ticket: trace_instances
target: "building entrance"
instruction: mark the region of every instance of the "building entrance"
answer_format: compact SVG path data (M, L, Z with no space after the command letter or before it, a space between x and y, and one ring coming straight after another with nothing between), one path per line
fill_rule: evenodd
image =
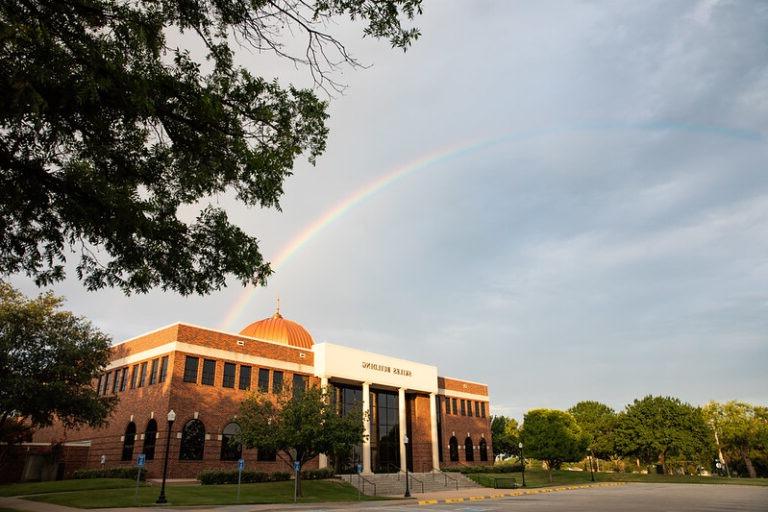
M399 413L399 402L397 393L380 390L371 390L370 432L371 438L371 466L374 473L391 473L400 471L400 436Z
M359 386L355 386L333 383L331 387L331 403L334 404L336 412L341 415L346 416L350 414L361 414L362 410L362 388ZM362 442L348 447L347 453L338 453L331 457L329 461L331 466L337 474L347 474L356 473L358 465L362 463Z

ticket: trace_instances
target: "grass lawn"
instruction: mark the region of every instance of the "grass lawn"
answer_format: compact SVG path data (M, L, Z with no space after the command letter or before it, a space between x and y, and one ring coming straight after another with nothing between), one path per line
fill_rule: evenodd
M650 474L648 475L632 473L602 473L595 473L595 482L633 482L656 483L685 483L708 484L728 484L768 486L768 479L729 478L694 476L686 476L682 475L676 476ZM549 484L547 471L535 469L526 471L525 476L527 487L537 487L591 483L590 472L564 471L553 471L553 482ZM514 478L519 486L522 482L521 473L481 473L467 475L478 483L489 487L493 486L493 478Z
M139 488L139 500L135 501L133 488L95 490L84 492L70 492L35 496L28 499L72 507L87 508L146 506L154 505L161 489L158 485ZM236 504L237 485L215 485L201 486L166 486L166 495L169 506L178 505L217 505ZM358 493L355 488L343 482L335 480L302 481L303 497L298 502L305 503L342 501L354 501L358 499ZM293 503L293 481L248 484L242 484L240 503L254 504ZM364 500L382 499L363 495L359 499Z
M62 481L37 482L0 485L0 497L37 494L106 489L114 489L118 488L135 487L135 480L125 479L105 479L60 480Z

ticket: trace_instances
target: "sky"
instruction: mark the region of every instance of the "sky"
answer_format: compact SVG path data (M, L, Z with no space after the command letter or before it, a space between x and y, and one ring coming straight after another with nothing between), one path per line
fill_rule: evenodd
M272 315L279 295L284 316L303 324L316 339L435 365L441 374L489 384L492 412L520 418L531 407L567 408L581 400L598 400L618 409L648 394L675 396L694 404L735 399L768 404L768 25L768 3L756 1L424 1L424 13L415 21L423 36L405 54L385 42L362 37L360 25L341 19L329 28L367 68L341 70L337 76L349 89L330 100L328 148L313 167L302 158L286 183L281 212L246 208L227 197L214 198L243 229L259 237L264 254L274 261L294 240L345 200L353 203L281 260L267 287L255 290L238 315L243 289L237 282L207 297L184 297L160 291L127 297L115 289L88 293L74 277L53 288L67 297L67 308L86 316L117 341L178 321L236 332L249 323ZM237 59L255 73L303 86L310 85L308 74L272 57L242 51ZM19 275L11 280L29 294L38 290Z

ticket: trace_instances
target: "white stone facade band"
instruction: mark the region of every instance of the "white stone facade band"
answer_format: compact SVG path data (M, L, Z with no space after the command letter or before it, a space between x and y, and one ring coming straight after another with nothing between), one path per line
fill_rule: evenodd
M429 396L430 404L430 412L431 434L432 462L433 471L438 472L440 471L439 461L438 444L437 410L436 405L436 394L431 392Z
M323 469L328 467L328 458L326 454L323 453L318 456L319 469ZM321 380L321 389L327 394L329 390L328 385L328 378L324 377Z

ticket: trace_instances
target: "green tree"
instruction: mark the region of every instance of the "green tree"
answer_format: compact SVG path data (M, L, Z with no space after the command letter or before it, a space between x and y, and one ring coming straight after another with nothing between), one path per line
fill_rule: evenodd
M502 454L511 455L519 452L518 444L520 440L519 433L519 428L517 420L503 416L493 416L491 419L491 431L493 443L492 442L494 456Z
M647 464L658 463L662 466L664 473L668 472L667 464L670 457L699 462L708 460L712 450L710 435L701 410L672 397L655 397L649 395L628 405L624 413L620 415L615 431L615 439L617 450L624 455L635 457Z
M548 409L534 409L525 414L522 431L522 439L526 453L530 457L544 461L547 465L549 481L552 482L552 469L559 469L563 462L576 462L583 458L588 444L588 440L572 415L563 411Z
M89 290L112 286L128 292L145 292L157 286L184 294L204 294L222 287L230 274L242 283L262 284L272 270L260 253L257 239L231 223L224 210L215 205L222 194L231 194L246 206L278 207L284 179L291 174L295 159L304 152L312 163L325 149L327 106L312 90L286 86L254 75L235 63L234 49L239 43L259 52L269 52L307 66L317 86L327 89L340 88L332 73L338 64L359 65L342 43L324 29L340 16L360 21L365 35L386 39L405 50L420 33L400 23L420 13L422 0L204 0L191 2L179 0L71 0L56 2L41 0L0 0L0 274L25 273L42 286L64 279L67 255L78 254L76 273ZM204 62L172 41L180 33L194 37L206 55ZM284 38L288 35L305 38L304 50L294 55Z
M69 428L79 425L99 426L105 422L115 404L115 397L99 397L91 383L108 362L110 338L93 327L87 320L61 309L63 299L50 293L43 294L34 299L29 299L5 282L0 281L0 443L3 448L26 439L34 428L50 426L56 418Z
M757 478L757 473L752 460L755 455L768 450L768 408L737 401L732 401L722 404L712 401L703 408L704 415L708 423L716 432L723 452L741 459L750 478Z
M588 448L593 455L600 458L611 459L615 453L615 446L613 435L617 417L616 413L611 407L596 401L582 401L567 410L575 419L577 423L588 438Z
M301 470L305 463L323 453L333 456L347 453L348 448L363 441L363 427L362 408L343 415L337 413L335 406L330 403L330 396L318 387L311 387L300 393L284 392L276 398L267 394L256 392L249 394L241 405L241 411L238 421L241 427L241 439L243 444L250 448L274 450L282 457L287 456L291 459L286 461L292 466L297 461ZM299 496L301 496L300 477L297 485Z

